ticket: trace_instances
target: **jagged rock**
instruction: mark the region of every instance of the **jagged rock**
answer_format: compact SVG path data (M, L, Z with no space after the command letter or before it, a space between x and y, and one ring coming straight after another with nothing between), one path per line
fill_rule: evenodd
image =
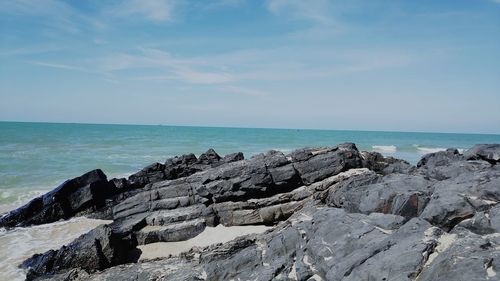
M120 202L139 193L146 185L168 179L169 180L185 177L212 167L241 160L243 157L243 153L235 153L222 158L211 148L197 160L193 153L168 159L165 164L155 163L148 166L126 179L112 179L108 182L105 174L99 169L91 171L79 177L67 181L52 191L31 201L25 205L0 218L0 227L26 226L53 222L62 219L67 219L79 215L102 219L113 219L113 208Z
M429 202L420 216L433 224L437 225L446 229L450 229L462 220L472 217L476 211L483 211L500 202L500 169L487 168L477 172L469 173L463 173L454 178L448 179L434 183L434 191Z
M375 152L371 152L363 151L361 153L362 159L362 163L363 167L367 168L381 174L402 173L409 173L413 167L406 161L398 159L391 157L384 157L381 153Z
M135 233L138 245L141 245L158 242L170 242L181 241L189 239L194 237L199 234L205 229L206 225L206 221L200 218L198 219L188 220L186 221L174 223L163 226L147 226L143 228Z
M211 164L219 162L222 158L212 149L209 149L208 151L200 155L197 162L199 164L211 165Z
M500 162L500 144L478 144L464 152L464 157L469 160L484 160L489 162L492 164L496 164L494 163Z
M55 189L41 196L34 199L25 205L15 210L0 218L0 227L24 226L54 222L60 219L67 219L81 213L90 212L105 205L105 199L116 192L115 186L108 182L104 173L100 170L93 170L79 177L66 181Z
M459 153L457 149L447 149L446 151L442 151L425 155L417 164L418 170L414 172L438 180L443 180L457 177L459 175L465 173L475 172L489 168L491 166L488 162L480 160L476 161L464 161L466 158Z
M350 178L346 181L341 183L330 190L326 201L329 205L343 208L350 212L369 214L375 212L395 214L400 215L408 219L419 216L422 211L429 200L433 190L431 185L433 183L421 176L401 174L393 174L382 177L373 173L374 174L364 174Z
M292 160L294 168L297 170L305 184L310 184L349 169L362 167L362 162L361 155L353 143L346 143L334 148L327 148L319 149L307 148L294 151L289 156Z
M484 211L476 212L472 218L463 220L456 226L465 228L475 233L480 235L489 234L497 232L500 232L500 206L492 208L489 212L482 212Z
M198 170L192 166L197 163L197 157L193 154L188 154L180 156L167 159L165 163L165 171L166 179L174 179L188 176L195 173Z
M165 179L165 165L159 163L155 163L146 167L140 171L136 173L131 175L128 179L128 187L135 188L143 186L149 183L154 182L160 181Z
M439 151L434 153L430 153L423 156L419 162L417 163L417 167L427 166L428 169L434 169L435 167L448 165L452 162L459 161L464 159L463 155L461 155L457 149L452 148L444 151Z
M341 209L309 206L269 233L243 237L221 245L209 247L194 255L132 265L117 267L89 276L89 280L132 280L138 276L146 280L273 280L367 280L371 278L375 280L412 280L412 276L417 275L426 261L425 253L435 247L439 232L427 232L432 226L424 220L414 219L401 226L402 218L392 215L371 216L347 213Z
M242 152L237 152L239 153L235 153L229 154L223 157L222 161L225 163L227 163L239 161L244 160L244 156Z
M259 154L245 161L239 153L222 158L211 149L197 159L194 155L186 155L147 167L132 178L136 185L122 179L113 179L109 183L116 194L104 198L104 206L97 210L113 219L110 225L91 231L59 250L35 256L24 263L24 267L31 267L29 278L50 278L57 280L322 280L495 280L498 267L500 240L500 166L496 164L494 148L483 146L463 155L454 149L425 155L416 168L403 161L369 152L360 153L352 143L330 148L304 148L286 155L276 151ZM226 225L273 225L273 230L263 234L246 236L223 244L197 249L173 257L127 264L131 258L137 258L136 244L186 240L202 232L206 226ZM81 200L72 200L74 206L87 206L86 192L82 192ZM96 208L82 207L78 215Z
M134 241L128 237L122 237L114 233L110 227L106 225L102 225L87 233L81 236L68 245L58 250L51 250L43 254L37 254L23 262L21 267L29 269L27 276L27 280L32 280L41 275L51 274L65 270L76 268L80 268L91 272L104 269L119 264L129 261L129 251L135 247Z
M480 236L462 228L458 228L453 230L450 234L445 233L438 238L438 245L430 255L427 262L418 277L418 281L455 280L498 280L497 270L500 268L500 252L498 249L500 245L499 240L489 236Z

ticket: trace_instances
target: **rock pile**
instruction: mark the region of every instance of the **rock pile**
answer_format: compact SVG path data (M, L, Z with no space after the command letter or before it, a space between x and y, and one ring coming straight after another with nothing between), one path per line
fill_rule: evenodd
M21 265L28 270L27 279L82 280L430 280L498 280L497 271L500 267L500 169L500 145L478 145L461 154L455 149L425 155L417 166L373 152L359 152L355 145L350 143L328 148L303 148L286 155L277 151L270 151L245 160L241 153L220 157L213 149L197 158L191 154L169 159L164 164L156 163L125 179L107 180L102 171L96 170L66 182L54 190L1 218L0 225L5 227L41 224L81 215L114 220L111 224L98 227L58 250L35 255ZM266 225L275 226L266 233L241 237L228 243L193 249L178 256L137 262L141 253L137 246L151 243L181 241L195 237L205 229L220 224L225 226Z

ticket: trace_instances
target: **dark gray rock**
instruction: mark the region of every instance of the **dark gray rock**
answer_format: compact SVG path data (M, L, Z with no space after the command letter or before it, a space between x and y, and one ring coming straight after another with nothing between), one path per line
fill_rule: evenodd
M365 151L361 152L362 160L362 166L378 173L384 174L399 173L408 173L412 170L413 166L412 166L406 161L398 159L391 157L385 157L381 154L377 152L368 152Z
M166 178L164 170L166 169L165 165L159 163L155 163L146 167L140 171L136 173L131 175L128 179L128 186L131 188L136 188L141 187L149 183L163 180Z
M462 156L457 149L452 148L444 151L441 151L424 155L421 159L417 164L417 167L425 166L429 169L434 169L435 167L448 165L452 162L464 160L463 154Z
M213 149L209 149L208 151L200 155L197 162L199 164L210 165L216 163L217 163L222 159Z
M453 178L437 182L433 185L434 191L429 202L420 216L433 224L448 229L453 228L456 224L465 219L473 217L476 211L485 211L489 209L500 202L500 170L491 168L488 168L474 172L463 173Z
M484 160L492 164L497 164L495 163L500 162L500 144L478 144L464 152L464 157L469 160Z
M488 162L480 160L476 161L464 161L467 159L455 149L447 149L446 151L442 151L425 155L419 162L417 165L418 169L415 173L421 174L433 179L439 180L443 180L457 177L461 174L475 172L489 168L491 166Z
M43 224L53 222L62 219L66 219L76 215L91 212L105 205L105 199L110 196L116 193L116 187L107 181L105 174L100 170L93 170L79 177L67 181L63 183L55 189L41 196L34 199L25 205L15 210L0 218L0 227L26 226L34 224Z
M244 156L242 152L239 152L230 154L224 156L222 160L224 163L228 163L233 162L244 160Z
M148 226L136 232L135 233L138 245L141 245L158 242L168 242L183 241L194 237L199 234L205 229L206 225L206 221L203 219L194 219L181 222L173 223L163 226L153 225L155 226Z
M43 254L37 254L23 262L21 267L28 269L27 279L32 280L39 276L50 274L74 268L80 268L90 272L107 268L130 261L130 251L136 247L132 239L115 234L109 226L103 225L81 236L67 246L64 246L58 250L51 250Z
M419 281L470 280L500 280L497 272L500 267L500 255L498 239L490 236L480 236L462 228L457 228L449 234L444 234L438 238L438 245L430 256L426 264L418 276Z
M29 278L61 280L403 280L495 280L498 266L500 243L500 168L490 147L481 147L463 156L454 149L425 155L416 168L403 161L369 152L360 153L352 143L330 148L304 148L287 155L276 151L259 154L245 161L239 153L222 158L211 149L200 156L187 155L170 159L164 164L155 164L134 175L131 180L114 179L109 182L115 194L102 196L105 212L114 221L109 225L89 232L63 248L35 256L24 263L24 267L31 267ZM226 243L197 249L172 257L127 264L138 256L137 244L185 240L200 234L204 229L219 224L227 226L264 224L274 226L272 230L263 234L241 237ZM92 209L92 189L77 189L66 198L78 215ZM55 205L45 213L63 211Z
M362 161L361 156L355 145L351 143L346 143L333 148L318 148L320 149L307 148L294 151L289 156L292 160L294 168L296 169L305 184L310 184L347 170L353 168L358 168L362 167Z
M361 174L363 175L353 177L330 189L326 202L330 205L343 208L350 212L369 214L375 212L395 214L400 215L408 219L419 216L422 211L429 200L432 193L432 182L420 176L401 174L392 174L384 177L374 174Z
M199 252L191 252L183 256L131 265L116 267L85 277L89 280L134 280L139 276L145 280L304 280L382 280L413 280L426 262L426 252L433 249L441 232L437 231L427 231L433 227L425 220L415 219L401 226L402 220L399 216L387 215L370 216L359 214L350 214L340 209L309 206L272 231L264 234L242 237L225 244L209 247ZM382 228L390 226L394 228Z

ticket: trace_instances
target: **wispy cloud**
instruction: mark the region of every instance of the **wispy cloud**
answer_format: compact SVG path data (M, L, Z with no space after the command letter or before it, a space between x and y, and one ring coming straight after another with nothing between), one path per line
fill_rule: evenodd
M220 91L238 95L244 95L254 97L263 97L267 96L267 93L263 91L253 89L245 88L247 87L243 87L228 85L220 88L219 89Z
M39 0L35 1L25 0L18 0L14 1L0 1L0 15L2 14L32 17L39 20L39 25L49 27L52 29L72 33L80 32L82 29L86 29L90 27L96 29L102 29L106 28L105 24L101 21L78 12L71 6L63 1L51 0Z
M105 81L114 83L118 83L118 80L113 77L110 73L104 72L96 69L85 67L84 67L73 65L58 63L38 61L26 61L26 63L39 66L57 69L64 70L75 71L85 73L94 74L98 76L100 80L101 79Z
M238 94L259 96L264 94L234 84L238 83L273 81L297 81L311 79L317 79L362 72L377 71L390 68L404 67L416 61L414 53L398 50L338 50L334 52L322 50L313 50L307 54L303 50L294 48L282 48L255 50L243 50L215 55L184 57L174 57L169 53L158 49L140 48L134 53L119 53L98 58L91 58L79 61L75 64L68 64L56 62L44 62L36 61L31 63L41 66L98 74L108 77L120 77L121 79L155 81L171 81L189 84L224 85L221 90ZM147 75L127 74L124 70L137 70ZM294 55L299 52L305 53L303 57L299 59Z
M298 0L269 0L266 2L266 6L269 11L277 15L283 15L291 17L297 19L301 19L310 20L317 23L324 24L332 24L333 20L329 14L330 8L330 2L326 0L312 0L308 1Z
M173 20L173 11L178 2L177 0L128 0L122 2L118 5L111 7L110 12L112 15L120 17L127 18L135 16L140 16L148 20L160 22L169 21Z

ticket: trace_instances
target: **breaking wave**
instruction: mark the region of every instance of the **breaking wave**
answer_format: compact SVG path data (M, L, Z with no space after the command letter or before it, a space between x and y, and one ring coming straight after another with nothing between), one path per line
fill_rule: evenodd
M373 145L372 148L372 150L377 152L384 153L393 153L397 152L397 147L393 145Z

